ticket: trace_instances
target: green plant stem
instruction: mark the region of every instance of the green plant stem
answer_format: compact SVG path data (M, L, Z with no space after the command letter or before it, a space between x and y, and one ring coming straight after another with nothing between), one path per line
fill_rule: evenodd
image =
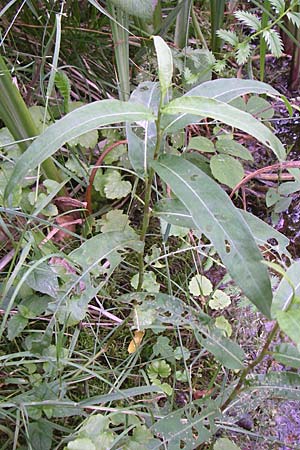
M277 321L276 323L270 332L262 349L260 353L256 359L244 369L241 375L237 384L232 392L227 399L220 408L223 412L232 401L240 392L248 375L263 359L268 352L269 347L279 329Z
M21 95L13 82L8 69L1 55L0 56L0 116L6 126L16 141L22 141L18 143L22 153L27 149L31 142L27 139L38 135L37 130L25 103ZM56 167L52 160L49 158L42 163L42 169L46 177L60 183L62 180ZM59 194L64 196L64 190Z
M197 16L196 16L194 7L192 5L191 11L192 25L193 23L194 32L196 36L200 41L204 49L208 50L208 46L201 30L201 28L198 21Z
M145 190L144 213L142 226L141 230L140 239L145 244L145 240L150 221L151 215L150 205L152 188L152 184L154 176L154 169L150 168L148 175L145 181L146 188ZM139 278L138 282L137 291L141 291L144 279L144 272L145 268L144 266L144 262L145 248L142 253L139 254L138 261ZM160 105L158 116L156 124L157 134L157 138L156 145L154 153L154 160L158 156L161 145L162 137L162 132L160 128L160 111L162 104L162 99Z

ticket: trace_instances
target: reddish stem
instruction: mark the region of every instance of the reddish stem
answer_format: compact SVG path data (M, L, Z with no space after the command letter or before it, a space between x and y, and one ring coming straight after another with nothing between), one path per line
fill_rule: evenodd
M92 170L89 180L89 184L86 191L85 202L86 200L88 214L92 214L92 198L91 200L92 192L92 188L93 184L98 168L102 165L103 161L107 155L109 153L116 147L123 144L127 144L128 140L120 140L120 141L113 143L102 152L97 161L94 168Z

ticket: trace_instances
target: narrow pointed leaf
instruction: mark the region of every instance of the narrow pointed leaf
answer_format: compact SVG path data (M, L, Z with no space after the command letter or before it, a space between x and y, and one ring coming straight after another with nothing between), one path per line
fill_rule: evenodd
M272 298L272 293L267 269L262 265L262 259L251 232L237 208L235 208L227 195L212 179L191 163L177 156L169 155L163 155L157 162L151 163L158 174L171 188L190 213L195 224L212 242L234 281L238 284L245 294L265 315L270 316L270 309Z
M244 210L238 210L243 217L251 231L252 234L255 240L258 245L263 245L267 244L271 249L277 252L281 255L291 256L287 248L290 242L287 237L254 215ZM162 199L155 206L153 213L162 219L171 224L184 227L191 229L195 228L195 224L190 213L178 199ZM275 241L274 243L270 243L269 241Z
M300 353L297 349L297 348L292 345L287 343L283 343L275 349L275 351L273 354L274 358L279 362L285 365L286 366L296 368L300 368Z
M286 311L289 307L293 299L294 293L298 296L300 296L300 262L296 261L287 269L286 274L286 278L282 278L282 279L274 295L272 307L272 314L273 318L276 318L277 313L281 311ZM291 285L292 282L294 289L294 292Z
M281 94L269 85L265 83L253 80L238 79L234 78L222 79L218 79L205 82L193 88L186 93L183 97L198 96L215 99L223 102L228 103L236 98L246 94L267 94L271 96L279 97ZM200 120L199 115L189 114L184 112L174 117L168 117L164 119L165 126L165 130L169 132L178 130L184 127L190 123L196 122Z
M235 128L237 128L245 132L254 137L263 144L272 150L279 160L284 160L286 155L284 147L277 137L265 126L251 115L232 106L214 99L209 99L205 97L200 97L184 97L178 98L172 101L161 110L165 114L175 114L186 113L215 119Z
M60 147L70 140L75 138L85 133L93 130L105 125L127 121L154 120L154 116L150 110L143 106L132 103L122 102L118 100L102 100L79 108L71 112L61 119L46 129L44 133L39 136L19 159L16 165L12 175L7 185L5 193L6 198L13 188L16 185L25 177L30 170L34 169L46 159L53 155Z
M163 98L164 97L172 82L173 69L173 65L172 54L170 49L163 39L159 36L153 36L155 48L157 54L158 66L159 78L162 94Z

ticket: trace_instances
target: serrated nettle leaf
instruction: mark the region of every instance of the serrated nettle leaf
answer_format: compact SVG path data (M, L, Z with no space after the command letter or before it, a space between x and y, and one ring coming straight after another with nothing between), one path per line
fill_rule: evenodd
M213 175L215 179L216 179L221 183L233 188L243 179L244 175L244 170L242 164L237 160L228 155L224 154L215 155L211 158L210 163L210 167Z
M261 24L260 20L257 15L254 14L247 11L237 11L233 13L237 20L238 20L250 28L256 31L257 31L261 28Z
M162 155L157 162L151 163L159 176L167 183L189 212L195 224L212 242L233 279L244 292L247 297L266 315L270 317L270 309L272 298L270 282L267 270L261 263L262 259L251 232L237 208L235 208L227 195L213 180L192 164L179 157L171 155Z
M287 14L287 18L288 18L290 22L298 28L300 28L300 12L288 12Z
M218 120L232 127L240 129L245 132L254 137L263 144L272 149L276 156L280 160L284 160L286 155L284 147L278 138L265 126L249 114L239 110L227 104L211 98L185 96L172 101L162 109L162 113L167 115L172 114L185 113L198 116L207 117Z
M247 42L243 42L237 45L236 58L238 64L241 65L245 64L247 61L250 55L251 51L250 44Z
M207 138L200 136L196 136L198 137L192 137L189 142L188 147L188 149L192 149L197 150L203 152L214 153L215 151L214 144Z
M290 256L287 247L289 244L289 239L281 233L274 229L269 225L249 212L243 210L239 210L251 231L258 245L268 245L272 249L282 255ZM153 211L154 215L164 219L167 222L175 225L180 223L181 227L185 227L191 229L195 229L195 223L194 223L191 215L184 205L178 199L163 199L156 204ZM275 241L272 245L269 241L273 241Z
M270 4L280 13L284 12L285 8L285 0L269 0Z
M236 33L230 30L219 29L217 32L218 37L228 43L234 47L238 45L239 41L239 39Z
M213 289L212 285L209 279L202 275L198 274L193 277L189 283L189 291L192 295L197 296L202 296L200 295L206 296L210 295Z
M296 296L300 296L300 262L296 261L287 269L286 273L286 277L283 277L274 295L272 306L272 317L276 319L276 313L279 311L286 311L292 303L294 294L295 293ZM292 286L294 287L294 292L293 290Z
M279 362L283 364L288 367L299 368L300 368L300 353L298 349L292 345L287 343L283 343L276 347L273 353L274 358Z
M173 62L172 53L170 49L163 39L159 36L153 36L154 43L157 56L158 66L158 72L161 89L162 98L164 98L166 94L172 83L173 69Z
M282 55L283 49L284 48L282 40L279 34L276 30L272 29L268 30L263 31L263 37L266 42L270 52L276 57L280 57Z
M269 85L265 83L253 80L248 80L236 78L222 78L205 82L193 88L186 93L183 97L194 96L198 96L215 99L223 102L228 103L240 96L251 93L262 94L267 94L273 96L280 96L279 92ZM181 129L187 125L194 122L196 123L202 118L197 115L183 113L176 117L162 117L162 123L166 132L170 133Z
M81 107L71 112L61 119L47 128L29 147L18 160L16 164L12 175L7 185L5 193L6 199L14 186L19 184L30 170L34 169L45 160L51 156L67 142L72 139L76 138L86 132L94 130L102 126L126 121L133 122L141 120L153 120L155 119L151 111L141 105L129 102L122 102L118 100L101 100Z

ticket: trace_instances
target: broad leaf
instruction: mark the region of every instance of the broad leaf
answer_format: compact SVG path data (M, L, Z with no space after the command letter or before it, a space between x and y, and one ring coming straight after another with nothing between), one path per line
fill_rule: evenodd
M157 54L158 68L159 79L162 93L161 94L163 99L172 83L173 67L173 63L172 54L170 49L163 39L159 36L153 36L155 48Z
M98 128L102 126L125 121L154 120L152 112L143 106L128 102L122 102L118 100L101 100L81 107L73 111L46 129L44 133L39 136L22 155L17 162L12 175L7 185L5 192L5 198L7 198L14 186L20 183L30 170L34 169L45 160L51 156L63 145L70 140L76 138L84 133Z
M260 94L267 94L273 96L280 96L280 93L266 83L257 81L233 78L223 79L219 79L205 82L200 85L195 87L186 93L183 97L190 96L198 96L215 99L227 103L243 95L251 93ZM164 117L165 131L169 132L179 130L189 124L194 122L198 122L200 119L199 115L195 115L186 113L181 113L180 115L173 117Z
M263 144L272 150L280 161L281 160L285 159L285 150L282 144L273 132L249 114L222 102L214 99L209 99L205 97L185 97L175 99L168 104L161 110L165 114L175 114L186 113L196 115L202 117L209 117L220 121L228 125L241 130L254 137Z
M244 210L239 210L251 231L258 245L266 245L281 255L291 256L286 248L289 244L289 239L281 233L254 215ZM195 224L190 213L180 201L176 199L163 199L156 204L154 210L155 215L172 224L191 229L195 229Z
M213 156L210 161L210 166L213 176L217 180L221 183L233 188L243 179L244 174L244 170L242 164L237 160L229 155L223 154L219 154Z
M179 157L171 155L163 155L158 162L154 162L153 166L157 173L168 185L189 211L196 226L211 240L233 279L240 287L248 298L266 315L270 317L270 309L272 298L270 282L267 269L263 267L260 253L249 229L238 209L234 207L226 193L209 177L189 162Z
M297 344L298 348L300 348L300 315L299 304L297 310L291 309L287 311L277 311L276 317L280 327L287 335L290 338Z

